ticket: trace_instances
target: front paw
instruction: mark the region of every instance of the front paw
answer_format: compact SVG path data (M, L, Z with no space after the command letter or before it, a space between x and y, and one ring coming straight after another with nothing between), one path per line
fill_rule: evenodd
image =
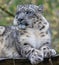
M50 49L50 52L51 56L55 56L56 55L56 51L54 49Z
M42 60L43 62L43 55L41 51L37 50L32 50L34 51L30 54L29 59L32 65L33 64L37 64L41 62Z
M44 58L47 57L55 56L56 55L56 51L53 49L51 49L47 46L45 46L41 48Z

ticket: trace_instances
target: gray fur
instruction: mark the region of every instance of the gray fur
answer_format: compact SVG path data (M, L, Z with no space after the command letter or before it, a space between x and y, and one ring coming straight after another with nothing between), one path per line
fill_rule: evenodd
M43 61L44 56L45 57L49 57L49 55L52 56L56 54L55 50L53 48L52 50L51 43L51 35L49 29L49 23L42 14L42 9L44 9L40 6L41 7L31 4L29 5L19 5L17 8L17 10L15 18L13 24L18 26L19 28L19 32L18 39L19 43L16 44L17 49L21 54L22 56L29 59L32 64L35 64L40 62Z
M42 59L45 57L53 56L57 53L56 52L53 48L52 50L51 43L51 35L49 31L49 24L48 22L42 14L42 12L41 14L42 8L38 6L31 4L29 5L21 5L17 7L17 10L13 23L14 26L7 27L3 27L2 31L0 28L0 57L7 58L13 58L17 59L15 58L20 58L20 55L25 58L29 59L32 64L36 64L44 60Z

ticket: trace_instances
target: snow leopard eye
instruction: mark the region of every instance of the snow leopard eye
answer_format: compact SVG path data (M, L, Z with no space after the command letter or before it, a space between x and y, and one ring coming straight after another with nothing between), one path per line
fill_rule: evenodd
M26 14L31 14L31 11L27 11Z
M30 11L26 11L26 14L29 16L33 16L34 14L34 12Z

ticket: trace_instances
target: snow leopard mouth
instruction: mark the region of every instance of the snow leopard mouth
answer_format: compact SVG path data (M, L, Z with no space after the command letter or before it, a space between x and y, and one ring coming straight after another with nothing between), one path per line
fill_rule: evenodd
M24 19L19 20L21 19L19 19L18 22L19 28L24 29L29 25Z

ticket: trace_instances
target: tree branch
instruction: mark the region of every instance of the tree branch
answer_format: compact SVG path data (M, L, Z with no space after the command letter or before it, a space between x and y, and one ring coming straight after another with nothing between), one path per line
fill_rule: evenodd
M19 59L14 59L14 61L13 63L13 59L8 59L2 60L4 59L0 60L0 65L6 65L4 64L9 65L9 64L13 65L15 61L15 64L18 65L31 65L28 59L24 59L26 58L22 59L21 58ZM53 65L58 65L59 65L59 54L54 57L51 57L51 58L50 62L52 60ZM36 65L52 65L49 61L49 58L44 58L44 61Z
M13 17L14 17L14 13L13 15L12 13L1 6L0 5L0 9L5 12L9 15Z

